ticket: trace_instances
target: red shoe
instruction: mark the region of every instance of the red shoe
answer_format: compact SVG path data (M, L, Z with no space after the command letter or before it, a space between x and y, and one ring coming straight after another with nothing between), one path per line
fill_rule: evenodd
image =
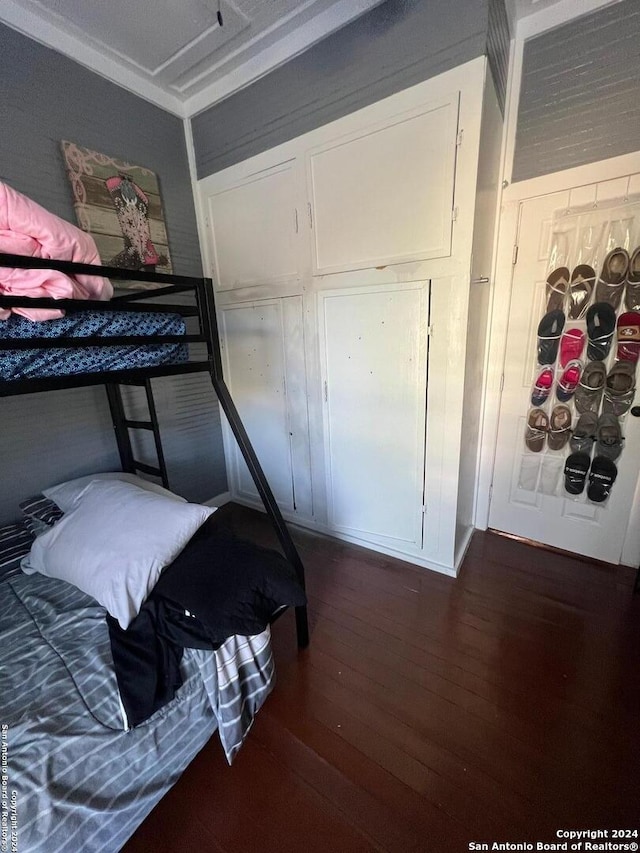
M638 362L640 355L640 313L636 312L627 312L620 315L617 322L617 352L616 357L618 361L629 361L634 363Z
M585 332L578 328L570 328L562 336L560 346L560 366L564 367L572 360L577 360L581 357L586 337Z
M569 401L574 394L580 380L583 365L579 360L569 361L558 382L556 389L556 396L559 401L565 403Z
M548 367L543 369L538 376L534 384L531 396L531 403L534 407L538 407L544 404L550 394L554 378L554 370Z

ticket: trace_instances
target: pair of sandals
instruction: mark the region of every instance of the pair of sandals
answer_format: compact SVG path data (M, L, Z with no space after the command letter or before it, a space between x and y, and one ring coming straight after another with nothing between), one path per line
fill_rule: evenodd
M595 271L590 265L582 264L575 267L571 274L567 267L560 267L552 271L546 280L547 312L563 311L566 299L568 303L567 312L569 320L577 320L582 318L586 312L595 284Z
M596 288L595 302L608 302L616 312L621 305L623 292L625 296L625 306L630 311L640 310L640 247L637 247L630 256L625 249L618 247L608 253L604 260Z
M525 434L525 443L528 449L534 452L540 452L544 447L546 441L550 450L561 450L567 442L571 433L571 425L572 417L570 409L565 405L556 405L549 416L543 409L535 408L529 412Z
M576 496L581 495L584 490L588 474L589 482L587 490L587 497L593 502L602 503L608 498L612 487L617 477L617 467L611 459L597 455L592 461L587 453L577 452L570 454L567 458L564 469L564 483L567 493Z
M596 448L596 456L615 461L621 454L624 440L618 418L610 413L603 413L598 417L594 412L585 412L579 417L570 439L570 448L573 453L584 453L590 457L594 444Z

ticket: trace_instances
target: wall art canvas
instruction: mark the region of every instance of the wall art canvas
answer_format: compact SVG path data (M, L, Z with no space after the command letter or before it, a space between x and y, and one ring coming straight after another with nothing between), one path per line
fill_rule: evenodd
M149 169L131 164L63 140L61 147L73 194L75 211L79 227L91 234L97 245L103 264L128 269L171 273L172 269L161 197L157 175Z

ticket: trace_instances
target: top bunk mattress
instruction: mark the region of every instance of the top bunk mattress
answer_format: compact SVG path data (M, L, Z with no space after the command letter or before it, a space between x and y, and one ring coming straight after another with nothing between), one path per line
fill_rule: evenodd
M64 376L97 372L142 368L168 364L182 364L189 360L188 345L179 343L158 344L139 344L111 346L92 346L75 349L65 348L10 350L0 350L0 379L4 381ZM184 319L176 314L108 311L104 312L81 311L58 319L34 322L16 314L0 322L0 340L27 340L35 337L54 338L110 337L152 335L186 335Z

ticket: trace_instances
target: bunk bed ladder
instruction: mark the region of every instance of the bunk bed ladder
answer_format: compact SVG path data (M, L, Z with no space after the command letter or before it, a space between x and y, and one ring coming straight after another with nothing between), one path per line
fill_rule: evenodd
M161 440L159 422L153 396L153 392L150 378L138 381L129 381L125 383L110 383L105 385L106 389L119 452L123 470L133 474L141 472L160 479L164 488L169 488L169 484L165 460ZM144 386L149 414L149 420L133 420L127 417L126 411L122 395L121 384ZM156 454L158 462L158 466L153 466L136 459L134 455L131 440L131 430L147 430L153 433Z

